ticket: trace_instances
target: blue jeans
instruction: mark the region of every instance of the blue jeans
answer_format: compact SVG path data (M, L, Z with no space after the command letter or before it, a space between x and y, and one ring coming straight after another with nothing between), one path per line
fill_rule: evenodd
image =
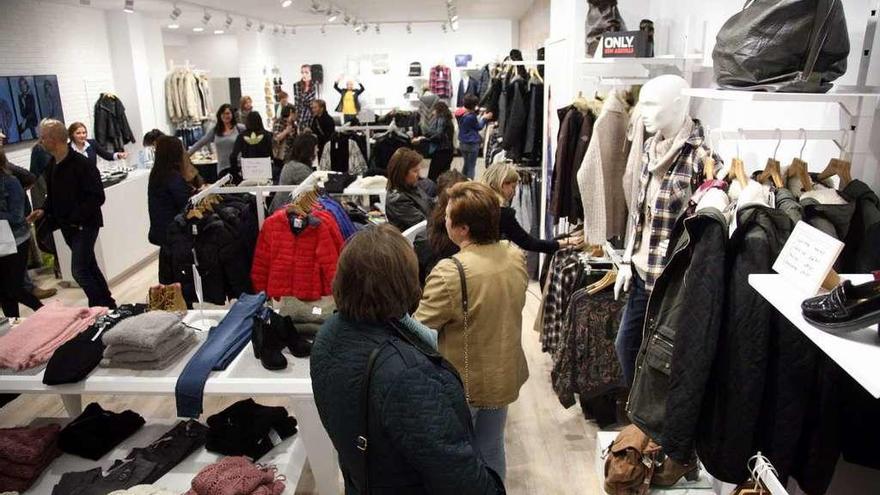
M480 144L478 143L460 143L459 149L464 159L464 163L462 173L470 179L474 179L477 160L479 154Z
M107 282L98 264L95 254L95 246L99 231L99 227L65 227L60 230L65 241L71 249L71 269L73 277L87 295L89 307L101 306L116 309L116 303L112 296Z
M644 282L634 270L627 302L625 306L615 344L616 351L622 368L626 387L630 387L634 379L635 364L642 340L647 307L650 294L646 291Z
M483 409L470 407L471 414L473 419L476 447L481 454L486 464L504 480L506 476L506 462L504 440L504 432L508 410L508 406L498 409Z
M246 345L250 339L253 326L253 317L266 301L265 292L256 295L242 294L218 326L211 329L206 340L190 360L178 378L175 391L178 417L198 418L203 410L203 400L204 386L212 370L224 370Z

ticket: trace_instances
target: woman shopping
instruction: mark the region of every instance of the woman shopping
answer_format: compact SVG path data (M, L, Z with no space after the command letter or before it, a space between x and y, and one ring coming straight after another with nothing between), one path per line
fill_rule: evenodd
M499 223L501 207L497 194L483 183L458 183L450 189L445 221L449 238L461 249L457 255L440 261L429 275L415 319L439 332L439 348L444 357L451 361L461 376L474 421L477 446L491 468L503 478L506 472L504 433L508 405L516 401L529 373L521 342L522 316L528 280L523 252L506 242L500 242Z
M339 311L327 320L318 334L311 352L311 376L315 401L321 420L337 452L345 486L345 493L400 494L454 493L460 495L504 494L503 483L482 458L474 440L472 421L459 378L451 365L440 357L435 346L436 333L420 325L407 316L419 301L418 266L412 248L396 229L384 225L364 229L349 240L341 254L333 283L333 294Z
M515 165L508 163L497 163L486 169L479 181L490 187L497 194L501 205L500 228L501 238L510 240L525 251L547 253L553 253L562 248L578 246L582 243L582 237L571 237L559 240L542 240L534 237L524 230L516 218L516 212L510 205L520 181L520 177Z
M70 141L70 146L72 150L84 156L93 166L97 166L97 158L98 156L107 161L113 161L127 158L127 153L123 152L114 153L105 150L93 139L88 139L88 132L85 124L81 122L75 122L68 127L68 137Z
M27 266L30 229L25 217L25 192L18 180L10 174L8 162L4 151L0 149L0 230L0 234L12 235L12 239L0 237L5 243L14 240L15 252L7 254L0 252L0 308L6 317L15 318L20 317L19 302L35 311L42 307L38 298L24 288L24 279Z
M199 176L185 154L182 142L177 138L169 136L161 136L156 139L154 164L151 170L148 185L148 208L150 223L148 238L150 243L160 247L159 258L159 284L170 284L175 282L169 248L167 246L167 232L176 215L183 211L189 199L202 184Z
M218 165L217 168L217 175L222 176L230 167L230 163L229 158L239 134L243 133L245 129L244 125L238 123L232 109L231 105L223 103L217 111L216 122L215 126L206 132L205 135L188 149L188 155L191 156L206 145L213 142L216 148Z
M358 83L359 88L354 90L354 81L347 81L345 89L340 88L339 83L341 76L334 84L334 88L341 96L339 103L336 108L336 112L343 114L343 122L346 123L356 119L361 109L361 105L358 97L365 91L363 84Z
M244 132L239 134L236 140L232 151L229 156L229 160L231 172L236 182L242 181L240 158L267 158L271 160L273 142L272 133L266 130L264 127L262 118L259 112L253 111L248 114L246 121L246 128Z
M464 159L463 170L463 174L470 179L474 179L475 175L476 165L482 139L480 132L489 120L493 118L492 113L487 113L481 117L477 115L476 109L480 99L473 95L467 95L464 99L465 114L459 117L459 149Z
M308 178L314 170L312 167L316 157L317 141L314 135L310 133L304 133L296 137L290 151L290 160L285 163L281 171L279 179L279 185L296 185L300 184ZM287 192L277 192L271 202L270 213L275 211L290 202L291 193Z
M419 223L426 220L432 209L432 202L425 192L418 185L423 158L419 153L407 148L400 148L394 153L389 161L386 206L386 217L389 223L396 227L402 232Z
M413 143L420 143L424 141L428 142L428 153L431 159L428 178L435 182L442 173L450 169L454 151L453 147L454 129L453 117L446 103L439 101L433 105L431 124L425 136L413 138Z

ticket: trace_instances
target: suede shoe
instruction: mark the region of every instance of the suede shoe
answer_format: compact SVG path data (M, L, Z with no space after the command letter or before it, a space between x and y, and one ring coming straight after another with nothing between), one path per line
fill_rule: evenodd
M32 292L33 296L41 300L49 298L55 296L57 293L57 289L54 288L46 289L35 287Z

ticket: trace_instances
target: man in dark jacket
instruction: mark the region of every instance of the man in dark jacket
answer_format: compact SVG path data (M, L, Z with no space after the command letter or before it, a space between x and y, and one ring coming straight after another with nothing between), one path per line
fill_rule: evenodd
M340 257L333 290L339 313L327 320L318 334L311 355L311 375L317 408L324 426L337 450L347 495L433 494L480 495L505 493L502 481L486 464L474 446L471 416L457 372L436 352L436 333L405 316L419 300L418 269L415 254L404 238L390 225L364 229L350 238Z
M65 241L71 249L71 270L74 278L87 295L90 307L100 306L116 309L116 304L95 255L95 245L104 220L101 211L105 196L98 169L91 165L85 157L72 151L67 143L67 131L62 123L48 118L40 126L40 138L43 145L53 158L46 172L48 194L45 203L28 217L28 221L32 222L46 216L54 228L60 228Z

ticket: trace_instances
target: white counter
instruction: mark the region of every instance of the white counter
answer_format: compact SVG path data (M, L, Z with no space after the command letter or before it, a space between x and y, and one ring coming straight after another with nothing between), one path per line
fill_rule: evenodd
M147 194L149 171L141 169L130 172L126 179L105 189L106 200L102 208L104 227L100 230L95 250L98 263L105 277L111 284L129 271L157 255L159 248L148 243L149 219ZM59 230L54 232L54 237L63 281L75 285L70 266L71 253Z

